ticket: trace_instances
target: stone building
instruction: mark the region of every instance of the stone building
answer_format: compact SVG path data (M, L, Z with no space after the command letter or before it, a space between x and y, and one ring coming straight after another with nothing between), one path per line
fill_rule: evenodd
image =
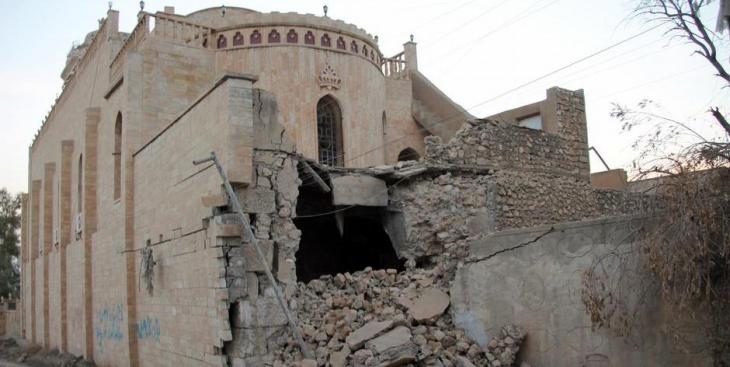
M247 9L228 7L201 10L184 16L169 8L155 14L140 11L138 25L128 34L118 31L118 12L110 10L97 31L72 50L62 74L64 88L29 149L28 194L23 197L21 335L44 348L82 356L101 365L176 365L256 366L269 364L289 333L264 267L271 268L295 315L297 282L369 267L403 269L405 260L419 262L447 251L451 243L505 229L633 213L641 201L632 195L590 187L583 93L551 88L545 100L479 121L445 95L418 71L416 45L411 39L397 56L385 57L378 48L377 38L350 24L326 17L288 13L261 13ZM259 260L234 213L215 168L191 164L213 152L218 156L252 224L266 261Z

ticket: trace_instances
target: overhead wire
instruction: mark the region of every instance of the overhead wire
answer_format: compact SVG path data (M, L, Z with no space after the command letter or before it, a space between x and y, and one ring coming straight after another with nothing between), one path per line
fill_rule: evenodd
M604 53L621 45L631 41L658 28L661 24L648 28L614 43L597 51L573 61L565 65L540 76L494 96L465 109L467 112L526 87L546 78ZM368 154L370 154L388 145L396 143L420 133L427 132L429 129L425 127L418 127L416 131L388 141L371 149L354 156L348 157L343 163L349 163ZM455 114L428 126L431 128L436 125L447 123L453 119L461 116L461 114ZM344 152L336 156L345 159Z
M469 111L503 97L535 83L548 77L556 74L591 58L599 55L652 31L661 25L657 25L632 35L588 55L573 61L565 65L540 76L494 96L465 109L465 111ZM419 133L427 132L429 130L424 127L418 127L416 131L388 141L371 149L354 156L349 157L343 162L349 163L368 154L370 154L386 146L403 140ZM453 114L429 126L431 127L449 122L453 119L461 116L461 114ZM343 153L337 157L345 158Z

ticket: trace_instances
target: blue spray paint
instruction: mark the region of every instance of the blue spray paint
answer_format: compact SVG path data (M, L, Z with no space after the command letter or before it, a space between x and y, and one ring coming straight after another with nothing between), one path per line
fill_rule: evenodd
M158 318L144 317L137 325L137 331L139 340L150 340L159 343L160 339L160 323Z
M124 337L123 329L125 324L124 321L124 309L122 304L117 304L117 305L109 308L105 308L97 312L97 315L95 323L95 335L98 351L103 352L105 347L105 342L121 342Z

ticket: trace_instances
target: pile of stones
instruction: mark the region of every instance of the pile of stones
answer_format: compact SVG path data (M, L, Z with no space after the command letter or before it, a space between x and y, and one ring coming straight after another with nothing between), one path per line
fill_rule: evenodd
M450 298L448 292L454 264L445 261L436 263L430 269L416 268L413 263L407 264L405 271L398 272L394 269L378 270L367 268L363 271L321 277L306 284L300 282L289 305L294 306L305 341L312 347L315 356L312 360L303 359L297 345L290 339L286 347L278 349L273 366L329 366L333 367L354 366L424 366L457 367L488 366L488 353L466 336L464 331L456 328L449 312ZM521 338L512 338L518 342L507 345L507 339L495 342L497 346L505 345L504 349L516 354ZM493 360L498 361L505 352L501 350L490 350L492 354L502 352ZM510 366L503 362L500 366Z
M499 334L492 339L488 345L486 356L490 366L494 367L507 366L511 366L514 364L516 357L521 345L525 338L525 335L521 329L515 325L507 325L502 328ZM521 367L527 367L526 363L522 363Z

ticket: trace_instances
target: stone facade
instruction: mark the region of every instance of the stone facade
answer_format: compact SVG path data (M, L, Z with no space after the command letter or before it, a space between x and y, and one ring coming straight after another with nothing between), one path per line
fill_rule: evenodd
M320 321L307 312L330 305L301 309L300 301L315 302L297 278L297 255L307 236L317 238L319 227L306 227L301 218L324 216L332 220L336 240L346 237L356 221L375 221L384 241L393 244L396 268L407 260L408 273L398 274L396 270L368 270L345 282L361 284L373 298L384 297L380 287L420 285L405 294L415 308L383 298L377 308L401 307L387 318L395 323L349 347L359 356L348 356L341 341L349 336L331 332L306 334L306 340L319 348L336 347L338 354L317 350L319 365L335 360L359 363L421 361L483 362L488 357L455 326L446 301L433 317L421 317L431 309L417 307L422 296L444 301L459 261L466 256L467 240L496 230L627 213L640 209L641 199L624 193L594 190L589 185L583 93L552 88L544 101L478 121L442 93L417 70L416 43L407 42L401 54L384 58L375 39L359 28L330 18L288 13L263 14L243 8L205 9L182 17L167 7L165 12L139 14L139 25L128 35L118 31L118 13L112 10L82 46L74 49L62 74L65 88L30 146L29 193L23 197L21 336L33 344L80 356L102 365L259 366L300 360L273 289L280 287L289 308L311 326ZM214 166L192 163L215 152L252 224L254 238L247 238ZM323 100L333 105L334 141L321 140L319 105ZM337 167L323 165L320 152L333 148ZM362 306L352 327L371 321L370 309ZM415 263L446 261L440 270L418 270ZM428 328L406 328L403 320L436 323ZM321 211L301 216L301 202ZM540 118L537 130L522 126L526 117L532 123ZM327 317L345 317L352 312L338 310ZM264 258L260 260L251 243L259 244ZM418 162L395 162L413 157L425 157ZM424 278L438 277L436 288ZM276 285L264 274L271 269ZM371 227L358 234L367 238ZM391 337L404 343L390 345ZM336 285L342 277L329 277Z

